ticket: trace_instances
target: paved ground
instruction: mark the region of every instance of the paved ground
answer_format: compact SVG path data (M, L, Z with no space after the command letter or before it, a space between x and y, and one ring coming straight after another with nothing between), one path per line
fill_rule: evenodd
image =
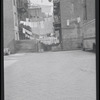
M63 52L54 52L38 53L18 54L8 56L4 57L5 71L5 100L96 100L96 85L95 80L96 82L95 61L95 55L96 54L87 52L79 51L65 51Z

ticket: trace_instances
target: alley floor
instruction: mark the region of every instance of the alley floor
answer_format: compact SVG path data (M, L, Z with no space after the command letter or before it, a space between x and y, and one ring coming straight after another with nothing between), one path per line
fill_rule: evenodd
M55 52L35 53L25 53L17 54L6 56L4 58L4 69L5 87L5 100L96 100L96 74L95 53L89 52L84 52L80 50L75 50L77 51L67 51Z

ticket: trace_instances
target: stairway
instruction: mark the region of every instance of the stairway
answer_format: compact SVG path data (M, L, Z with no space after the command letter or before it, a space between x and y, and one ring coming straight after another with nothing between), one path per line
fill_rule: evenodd
M36 40L17 40L15 44L15 52L18 53L26 53L33 52L37 52L37 45Z

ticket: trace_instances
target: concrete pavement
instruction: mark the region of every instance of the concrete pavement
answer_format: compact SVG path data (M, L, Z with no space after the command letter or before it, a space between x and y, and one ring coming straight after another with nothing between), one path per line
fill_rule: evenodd
M5 57L4 64L5 62L5 100L96 100L96 73L95 54L93 53L85 52L79 50L75 51L53 52L37 53L17 54Z

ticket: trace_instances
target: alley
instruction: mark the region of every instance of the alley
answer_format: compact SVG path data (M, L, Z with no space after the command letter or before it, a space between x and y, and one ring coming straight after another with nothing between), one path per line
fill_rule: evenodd
M95 54L91 52L85 52L78 50L74 51L67 51L55 52L35 53L27 53L17 54L6 56L4 58L5 82L5 100L96 100L96 71L95 58Z

